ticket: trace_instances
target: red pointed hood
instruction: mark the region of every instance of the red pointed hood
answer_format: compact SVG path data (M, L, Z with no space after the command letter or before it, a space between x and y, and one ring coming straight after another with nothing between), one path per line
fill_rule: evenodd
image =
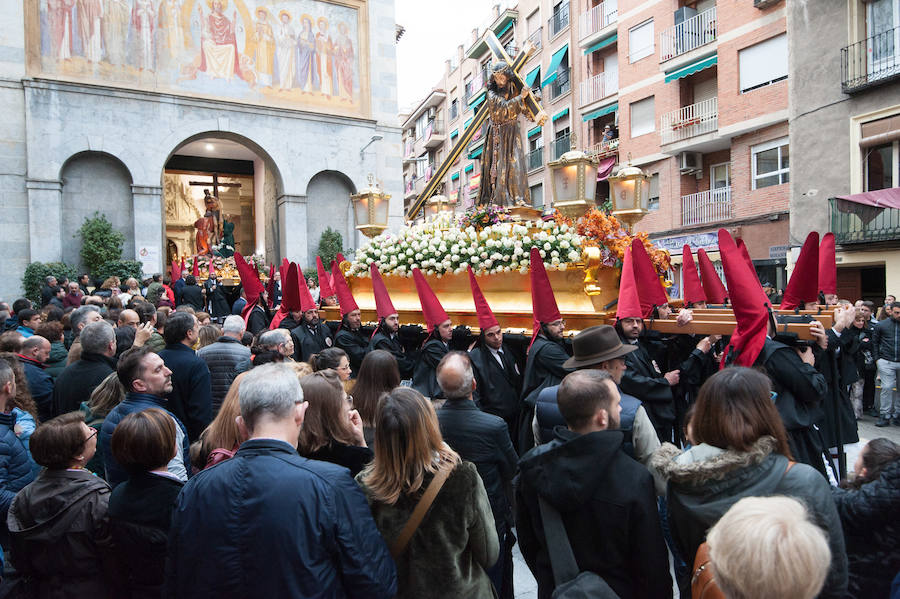
M626 247L623 259L616 314L616 319L619 320L627 318L644 318L647 314L644 308L641 304L634 273L633 262L632 247Z
M683 247L682 262L683 292L683 297L685 305L707 301L693 258L691 250L689 245L685 244Z
M255 269L248 264L240 253L235 252L234 257L236 266L246 298L247 302L242 314L246 322L250 312L256 304L264 288Z
M287 258L283 258L280 266L279 267L279 272L281 279L282 284L282 288L284 288L287 277L287 272L289 268L290 264Z
M270 309L274 306L275 284L274 276L275 274L275 266L272 264L270 264L268 276L268 280L266 284L267 300L267 304Z
M346 261L346 259L342 253L338 252L336 256L336 261L338 265L339 265L345 261Z
M422 311L427 327L429 334L440 324L449 318L424 276L418 268L413 268L413 276Z
M182 275L186 269L186 266L184 258L182 257L179 271Z
M534 323L532 342L540 331L541 323L550 323L562 318L555 299L543 261L539 251L536 247L532 247L530 254L530 276Z
M199 257L195 255L193 258L192 270L192 274L196 280L200 277L199 264Z
M297 265L293 263L289 263L282 276L282 301L281 305L287 313L301 310L300 289L300 281L298 277L298 269Z
M817 232L810 232L807 237L802 247L789 280L783 294L783 298L780 307L785 310L802 309L805 303L817 301L818 289L818 280L817 271L819 264L819 236Z
M756 273L756 270L743 239L738 239L736 243L737 247L740 252L742 257L749 267L752 273Z
M699 249L697 254L699 263L700 273L702 278L701 282L708 302L714 304L724 304L728 296L728 293L715 268L704 249Z
M215 275L216 271L214 263L214 259L211 257L208 263L208 276L211 277L214 273Z
M836 251L835 238L833 233L829 232L822 236L818 259L818 290L824 294L837 294L837 284Z
M304 312L318 307L311 294L305 277L300 266L296 264L297 268L297 276L298 290L300 302L300 310Z
M718 231L719 247L736 322L736 327L724 357L733 365L752 367L763 347L767 334L771 304L763 291L756 273L750 269L730 234L724 228Z
M632 262L638 293L640 297L642 307L650 306L649 311L645 313L645 317L649 316L654 306L665 306L668 302L668 297L643 243L640 239L636 238L632 241Z
M471 267L468 267L469 280L479 324L482 333L487 330L495 326L499 326L499 323L493 313L482 292Z
M390 315L398 313L392 303L380 273L375 263L370 264L370 272L372 279L373 291L375 299L377 315L379 319L385 318Z
M331 267L332 277L334 284L334 290L337 296L340 310L342 317L355 310L359 309L357 304L345 279L339 267L337 261L333 261Z
M173 260L171 266L171 281L173 282L181 278L182 269L179 265L178 262Z
M320 295L321 298L329 297L335 295L331 277L325 269L321 257L317 255L316 259L317 265L317 272L319 281Z

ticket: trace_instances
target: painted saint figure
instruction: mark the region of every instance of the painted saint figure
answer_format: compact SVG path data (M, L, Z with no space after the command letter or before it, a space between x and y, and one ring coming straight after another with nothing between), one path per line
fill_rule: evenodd
M498 61L493 66L488 88L486 109L490 111L484 148L481 159L481 175L477 200L477 205L492 204L507 206L524 204L531 205L530 193L527 176L527 170L518 118L523 114L532 119L523 102L529 88L520 89L506 62ZM541 113L537 123L542 125L547 115Z
M279 23L275 38L278 81L278 90L288 90L292 88L294 84L294 72L295 42L296 36L290 22L292 17L287 11L283 10L279 13Z
M342 100L346 100L352 102L353 96L353 80L354 50L352 41L348 35L348 26L341 21L337 26L339 34L335 42L335 57L334 59L339 87L339 96Z
M131 8L128 0L106 0L105 13L102 24L103 40L106 51L106 61L116 65L125 65L127 58L126 45L128 36Z
M162 0L159 9L159 33L160 37L158 46L160 63L175 66L185 46L180 4L179 0Z
M258 84L265 86L272 86L273 66L276 42L272 27L269 21L269 12L263 7L259 7L256 12L257 18L255 25L254 38L256 42L256 49L254 55L255 66Z
M337 95L333 83L333 43L331 38L328 33L328 20L324 17L320 17L317 22L318 30L315 37L316 43L315 47L317 60L316 67L317 72L320 83L320 90L324 96L328 96Z
M103 7L100 0L77 0L76 9L78 17L79 33L83 55L88 61L96 63L102 59L102 46L101 23L103 16Z
M228 0L212 0L210 4L212 11L206 19L202 19L202 7L199 8L203 25L202 38L202 48L200 70L205 72L211 77L224 79L229 82L236 76L241 77L240 65L234 27L238 17L235 10L230 21L223 13Z
M66 60L72 57L72 10L76 0L48 0L47 11L49 26L51 34L51 48L52 56L58 60Z
M155 18L155 12L153 0L134 0L132 12L132 24L135 30L138 49L138 65L140 69L150 71L154 70L155 60L155 55L153 45Z
M319 89L319 80L317 70L316 47L316 36L313 30L313 19L308 15L302 15L300 19L301 23L301 31L297 40L297 62L296 66L297 78L296 82L303 92L311 93Z

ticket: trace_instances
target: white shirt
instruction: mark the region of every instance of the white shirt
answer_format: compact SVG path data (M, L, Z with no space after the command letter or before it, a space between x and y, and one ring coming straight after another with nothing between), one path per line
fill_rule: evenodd
M505 369L502 358L502 349L498 350L488 346L490 352L500 365L501 369Z

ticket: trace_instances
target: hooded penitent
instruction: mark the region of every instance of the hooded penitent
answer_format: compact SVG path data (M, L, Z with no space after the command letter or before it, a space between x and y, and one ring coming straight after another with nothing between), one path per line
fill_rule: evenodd
M248 321L249 315L256 304L264 288L255 269L249 266L240 253L235 252L234 257L236 266L246 298L247 302L242 312L245 323Z
M329 297L335 295L331 277L327 272L324 267L321 257L317 255L316 259L317 265L317 272L319 280L320 294L320 298Z
M705 303L707 299L698 274L689 245L685 244L683 248L682 258L683 262L682 266L683 284L683 298L686 305L698 303Z
M301 268L297 264L298 289L300 301L300 310L303 312L317 308L317 304L314 301Z
M275 274L275 266L270 263L268 279L266 286L267 298L267 304L270 309L274 306L275 284L274 276Z
M641 303L634 274L632 251L632 247L626 247L623 259L622 272L620 281L616 315L616 319L620 320L628 318L643 318L648 315L650 310L652 310L652 306L648 306L646 313L644 308Z
M352 311L359 309L357 304L345 279L339 267L337 261L333 261L331 265L332 277L334 284L334 291L336 293L342 318Z
M743 258L749 267L751 272L755 273L756 271L755 267L749 255L749 252L743 240L744 239L738 239L736 244L741 253L742 258Z
M835 238L833 233L829 232L822 236L818 259L818 291L824 294L837 294L836 250L835 243Z
M389 316L398 313L394 307L380 273L375 263L370 264L370 273L372 280L373 292L375 300L377 317L380 321ZM374 330L373 336L377 333L378 327Z
M171 280L172 282L176 281L181 278L182 268L178 263L178 262L173 260L171 266Z
M500 325L493 313L482 292L471 267L468 267L469 280L479 324L482 333L491 328Z
M413 268L413 277L428 332L432 333L437 326L449 318L424 276L418 268Z
M213 258L211 257L208 263L208 276L210 277L216 273L216 271Z
M712 262L707 255L705 249L698 249L698 261L700 270L700 274L702 278L701 282L708 302L714 304L724 304L728 296L728 294Z
M195 280L199 278L200 277L199 266L199 261L198 256L194 256L193 258L192 273L193 277L194 275Z
M732 304L736 327L725 353L723 364L752 367L763 347L767 336L771 305L761 286L756 273L750 269L731 236L725 229L719 229L719 247Z
M783 295L780 309L791 310L804 307L805 302L816 302L819 289L817 271L819 267L819 236L817 232L810 232L803 245Z
M282 275L282 301L278 311L274 315L270 324L269 328L273 330L279 328L281 321L288 316L289 313L299 311L301 307L300 296L300 282L297 265L293 263L289 263Z
M632 242L632 265L642 308L646 309L645 317L650 316L654 307L667 305L668 297L643 243L640 239L635 238ZM645 307L649 306L649 310Z
M532 345L541 328L541 323L546 324L562 319L561 314L558 308L540 252L536 247L532 247L530 254L530 278L534 323L533 328Z

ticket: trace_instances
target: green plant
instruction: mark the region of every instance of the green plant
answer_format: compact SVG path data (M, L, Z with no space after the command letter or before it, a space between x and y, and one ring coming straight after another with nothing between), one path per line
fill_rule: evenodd
M53 262L49 263L33 262L26 267L22 280L22 286L25 291L25 296L40 306L41 298L41 287L44 285L46 276L55 276L58 281L67 278L71 281L76 280L77 274L75 267L61 262Z
M325 268L330 269L331 262L336 259L337 254L342 251L342 245L343 241L340 233L328 227L321 235L318 247L318 254L321 258ZM312 272L318 272L313 267Z
M140 281L142 278L142 265L139 261L131 260L111 260L102 264L95 272L95 276L100 283L112 276L118 277L123 284L130 276Z
M78 232L82 239L82 246L80 252L81 259L87 268L95 277L99 278L99 270L101 266L108 262L120 259L125 238L124 234L113 229L112 224L107 220L105 215L95 212L93 217L87 217Z

